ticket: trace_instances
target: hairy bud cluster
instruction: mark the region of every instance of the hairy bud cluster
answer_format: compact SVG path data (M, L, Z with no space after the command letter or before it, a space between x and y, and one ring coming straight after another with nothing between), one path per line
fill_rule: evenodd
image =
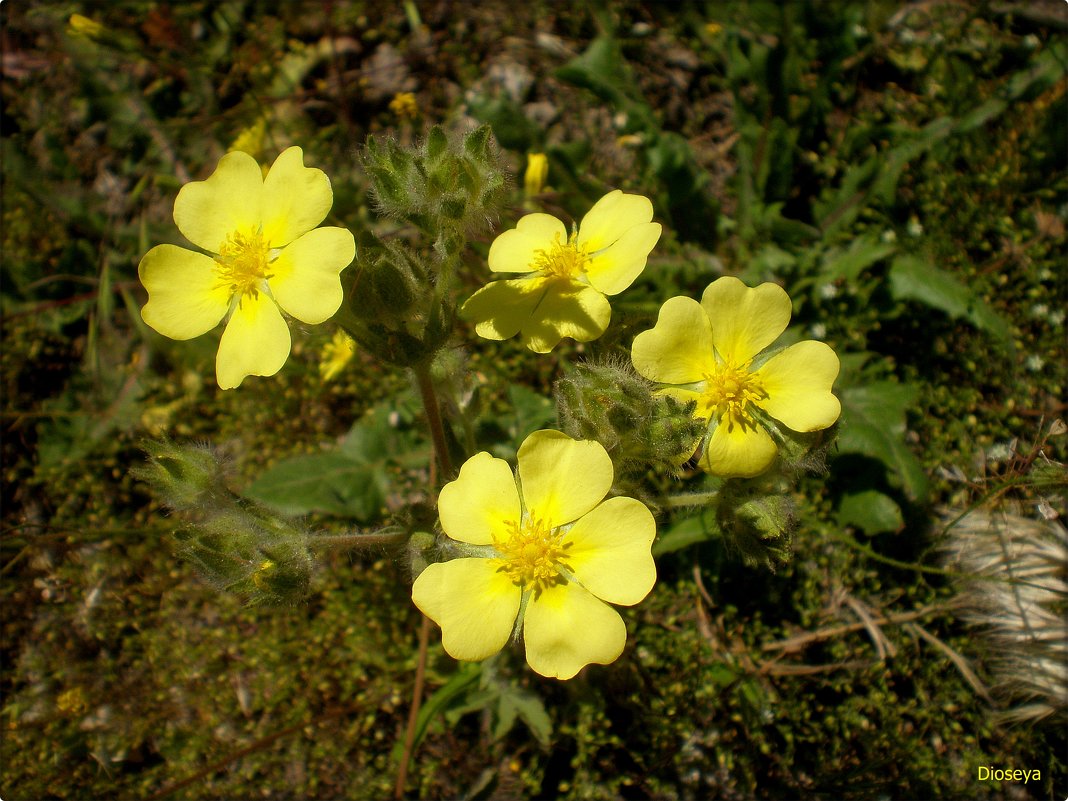
M625 363L579 365L574 372L558 381L555 387L556 404L562 430L574 438L597 440L606 448L621 478L641 476L651 468L659 472L676 473L693 453L704 430L702 422L694 419L689 406L669 397L653 394L652 385Z
M348 294L352 300L346 312L336 318L349 332L361 346L386 363L406 367L426 362L443 347L451 334L455 319L455 304L447 293L432 290L436 277L430 273L425 257L410 246L399 242L382 243L368 235L362 244L360 269L355 272Z
M363 155L363 165L371 180L371 192L382 213L413 225L432 240L420 249L397 241L383 242L371 234L364 234L358 247L359 263L348 288L348 303L335 318L362 347L386 363L403 367L425 364L444 346L452 331L456 317L455 302L447 290L469 237L493 223L505 197L505 177L486 126L464 135L451 137L436 125L418 148L403 147L395 142L370 138Z
M149 484L163 503L174 510L188 515L191 522L175 533L179 555L195 565L205 578L218 588L234 592L254 605L290 603L302 600L308 593L313 565L306 532L268 509L238 496L226 489L224 471L217 453L208 446L176 444L168 440L146 441L143 446L149 458L146 465L133 471L135 476Z
M462 250L467 238L491 225L505 200L505 176L492 143L490 127L482 126L461 137L451 137L439 126L433 126L419 149L404 148L395 142L369 138L363 157L364 167L371 180L371 190L378 207L386 215L412 223L435 237L434 248L440 258L456 257Z
M781 477L771 474L751 479L727 479L720 488L717 501L717 520L726 544L738 552L746 564L765 567L772 570L790 560L792 534L797 524L795 506L788 493L788 487Z

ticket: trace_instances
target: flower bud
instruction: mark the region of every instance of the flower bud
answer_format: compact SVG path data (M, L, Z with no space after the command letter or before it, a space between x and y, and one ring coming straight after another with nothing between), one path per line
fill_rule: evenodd
M703 431L703 426L694 419L688 407L672 398L653 394L651 384L639 376L625 362L619 364L580 364L572 374L559 380L555 388L558 415L564 431L572 437L597 440L607 449L622 478L642 474L650 468L669 473L677 471L692 454Z
M717 520L727 545L738 551L745 563L754 566L760 565L772 570L789 560L793 531L796 527L796 511L784 482L772 473L753 479L727 479L718 491Z

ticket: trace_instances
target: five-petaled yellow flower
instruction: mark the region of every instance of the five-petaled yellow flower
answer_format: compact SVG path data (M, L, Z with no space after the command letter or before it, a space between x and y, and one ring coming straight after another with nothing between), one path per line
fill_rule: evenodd
M216 373L220 388L236 388L247 375L273 376L287 360L291 346L290 331L280 311L308 324L322 323L335 313L344 299L339 274L355 257L354 237L346 228L319 227L334 201L329 180L322 170L304 167L301 147L290 147L279 155L265 178L254 158L241 151L225 154L208 180L188 183L177 194L173 217L182 235L211 256L172 245L154 246L139 263L138 273L150 296L141 314L147 325L171 339L184 340L204 334L229 315L217 354Z
M710 421L700 465L703 470L724 477L753 477L765 471L776 457L777 445L765 425L775 421L797 432L810 432L830 427L840 416L840 403L830 390L841 366L832 348L819 341L801 341L769 355L761 353L787 328L791 315L791 301L786 291L769 282L752 289L736 278L724 276L707 287L700 303L688 297L672 297L662 307L655 327L636 336L631 350L634 367L645 377L668 386L660 391L684 401L696 401L695 417Z
M519 448L517 478L506 462L482 451L465 462L456 480L443 487L438 503L442 529L468 556L429 565L414 582L413 602L442 628L443 647L455 659L477 661L495 655L521 628L528 663L539 675L570 679L586 664L609 664L621 655L626 639L624 620L608 603L630 606L642 601L655 583L656 571L650 549L656 533L652 515L642 502L625 496L604 499L613 482L612 461L598 442L575 440L556 430L541 430L530 435Z
M520 334L522 342L533 352L548 353L565 336L583 342L599 338L608 326L612 310L606 297L627 289L645 267L648 255L661 235L661 224L652 222L653 209L649 199L615 190L600 198L569 237L563 222L548 214L534 213L521 217L516 228L502 233L492 244L488 256L489 268L496 272L528 274L520 278L492 282L474 294L463 306L462 315L474 323L478 336L499 341Z

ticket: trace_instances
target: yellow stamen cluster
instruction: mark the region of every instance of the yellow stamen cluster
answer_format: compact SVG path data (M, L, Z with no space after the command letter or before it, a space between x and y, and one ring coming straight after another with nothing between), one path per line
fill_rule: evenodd
M256 230L248 234L237 232L231 233L215 258L216 270L220 281L219 286L228 288L232 294L241 296L248 295L257 296L262 281L273 277L267 273L269 262L269 248L260 231Z
M750 404L768 397L758 378L744 367L738 368L728 363L722 363L714 373L704 375L704 387L699 408L718 421L726 420L728 425L752 425L753 419L748 408Z
M577 234L572 233L566 242L561 242L558 234L555 238L554 244L547 250L539 250L535 252L535 258L532 268L547 276L565 278L579 278L585 271L586 265L591 259L585 247L577 244Z
M505 562L498 572L504 572L517 584L526 589L543 589L557 582L560 575L559 568L568 566L562 562L566 555L567 546L561 545L562 533L557 529L550 528L539 518L531 517L521 522L508 523L509 535L508 539L494 539L494 546Z

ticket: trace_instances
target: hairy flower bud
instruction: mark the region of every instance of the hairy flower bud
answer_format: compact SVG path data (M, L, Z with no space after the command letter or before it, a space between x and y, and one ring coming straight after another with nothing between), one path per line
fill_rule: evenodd
M177 444L165 440L145 442L144 447L149 456L148 465L133 472L150 485L167 506L190 515L190 523L175 533L177 553L196 567L205 579L221 590L237 593L251 604L272 604L296 602L306 597L314 564L308 549L308 536L305 531L267 508L237 496L226 488L224 473L217 454L206 446Z
M667 397L653 394L651 384L639 376L625 363L613 364L580 364L572 374L559 380L555 388L558 414L564 431L572 436L597 440L608 450L622 478L640 475L651 468L664 472L676 472L692 454L702 432L686 405Z

